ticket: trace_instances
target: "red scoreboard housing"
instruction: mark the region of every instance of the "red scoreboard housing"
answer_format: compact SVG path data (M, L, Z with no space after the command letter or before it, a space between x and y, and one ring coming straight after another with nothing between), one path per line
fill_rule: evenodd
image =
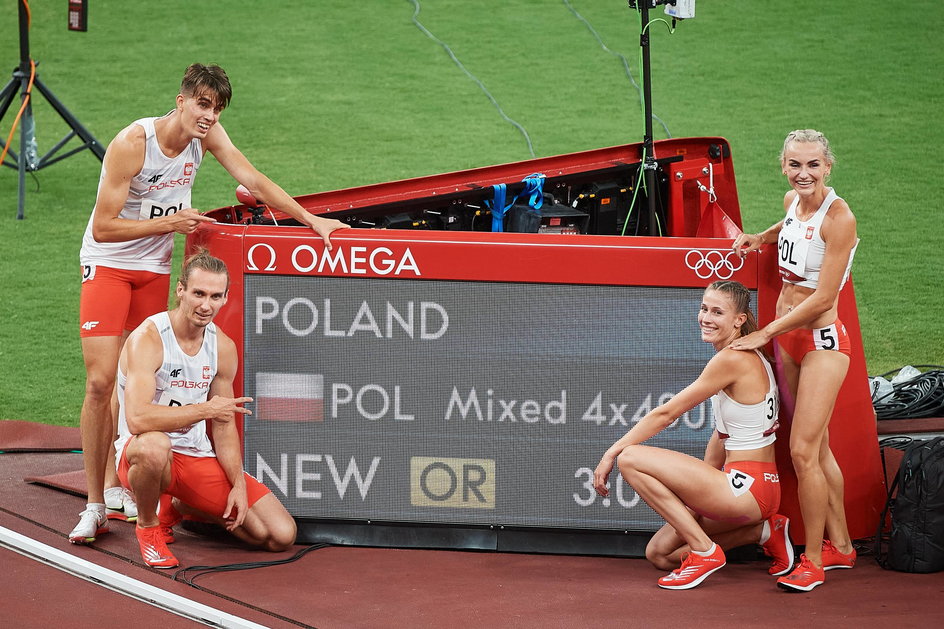
M657 191L640 190L639 143L297 197L307 211L347 221L353 229L334 232L330 252L312 231L267 208L235 205L208 213L218 220L187 238L188 252L201 245L226 262L231 274L229 302L216 321L240 348L236 393L255 398L243 427L245 468L267 484L298 520L301 540L357 544L638 555L661 521L614 472L610 500L592 492L592 471L604 450L639 418L696 378L713 351L699 339L695 317L704 287L716 279L736 279L751 289L761 324L771 321L780 285L774 246L740 259L730 247L742 224L729 145L723 138L684 138L656 142ZM840 293L840 315L853 342L852 362L830 423L830 442L845 476L847 517L853 538L874 535L884 498L884 485L852 281ZM538 174L544 202L535 234L492 230L509 224L493 216L495 185L504 184L511 200ZM701 457L712 428L707 401L649 442ZM790 404L782 404L777 450L783 493L781 511L793 518L796 542L803 543L795 480L789 454ZM656 197L656 215L646 215L647 192Z

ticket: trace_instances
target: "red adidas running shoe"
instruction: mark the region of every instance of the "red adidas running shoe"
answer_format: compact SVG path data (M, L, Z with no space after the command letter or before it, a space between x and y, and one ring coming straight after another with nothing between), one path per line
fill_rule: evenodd
M174 555L168 549L160 526L144 528L138 526L135 530L138 541L141 554L145 564L151 567L163 569L174 568L180 564Z

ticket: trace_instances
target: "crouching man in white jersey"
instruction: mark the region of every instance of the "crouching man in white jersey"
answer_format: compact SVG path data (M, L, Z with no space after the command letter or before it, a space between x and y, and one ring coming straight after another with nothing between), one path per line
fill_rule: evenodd
M157 568L173 568L179 563L166 546L173 541L172 527L186 513L217 522L245 542L272 551L282 551L294 544L297 529L291 515L267 488L243 471L239 438L234 421L235 413L250 414L241 404L252 401L249 397L234 398L233 384L238 361L235 343L211 322L227 299L229 277L224 263L203 250L186 260L176 290L178 307L149 317L129 335L120 355L118 373L119 422L116 446L118 474L123 486L133 491L138 507L136 534L145 564ZM212 431L215 450L206 433L207 423ZM156 512L162 493L175 498L163 501Z
M80 334L87 376L80 426L89 503L69 537L71 543L88 544L108 530L107 518L135 521L136 508L129 494L121 489L110 465L109 446L116 437L112 401L118 356L126 336L148 316L166 309L174 233L191 234L201 223L214 221L191 207L191 189L204 156L208 150L233 177L263 203L288 214L310 228L324 241L325 249L331 249L329 234L347 225L339 221L311 215L274 182L257 170L233 143L219 122L221 112L229 103L233 91L225 72L219 66L194 64L187 68L172 110L163 116L138 119L120 132L109 145L104 158L95 206L84 234L81 250L82 282L80 309Z

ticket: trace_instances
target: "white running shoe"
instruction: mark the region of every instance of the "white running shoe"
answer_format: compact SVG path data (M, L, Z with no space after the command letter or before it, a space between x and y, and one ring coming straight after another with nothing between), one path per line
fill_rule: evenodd
M135 501L130 491L122 487L113 487L105 490L104 494L106 507L106 515L108 519L120 520L130 522L136 522L138 513Z
M108 522L104 512L93 508L88 508L80 513L80 518L79 522L69 535L69 541L74 544L89 544L95 541L96 537L109 531Z

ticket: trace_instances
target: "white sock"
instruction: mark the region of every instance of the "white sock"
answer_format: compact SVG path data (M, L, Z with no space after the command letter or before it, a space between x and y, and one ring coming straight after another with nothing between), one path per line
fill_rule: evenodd
M101 513L104 513L106 509L105 503L87 503L87 510L95 510Z
M762 545L766 543L770 538L771 532L770 527L769 520L765 520L763 524L759 542Z
M712 543L711 547L705 551L699 551L691 550L695 554L703 557L707 557L713 554L716 548L716 544Z

